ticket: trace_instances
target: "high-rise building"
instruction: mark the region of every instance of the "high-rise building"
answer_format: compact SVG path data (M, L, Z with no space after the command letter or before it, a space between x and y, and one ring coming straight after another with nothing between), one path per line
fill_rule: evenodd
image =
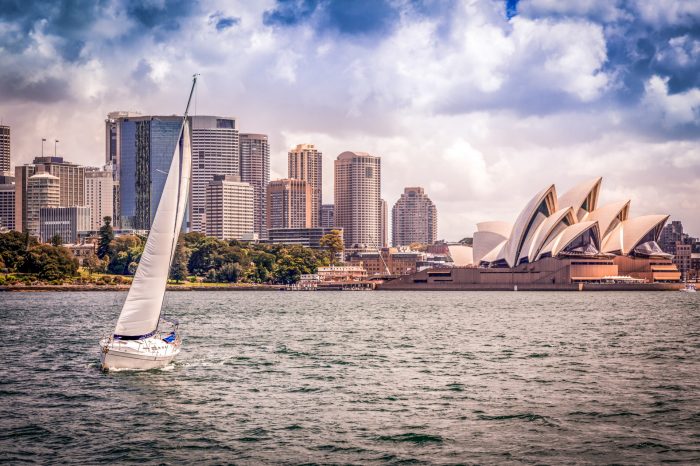
M380 199L380 219L381 225L380 229L381 233L381 247L384 248L388 247L388 234L389 230L388 225L388 204L384 199Z
M320 222L319 226L323 228L331 228L335 226L334 211L334 204L322 204L320 210Z
M407 246L413 243L432 244L437 240L437 209L422 187L407 187L392 209L392 246Z
M283 179L271 181L268 185L267 192L267 229L292 228L312 228L312 212L311 208L312 188L306 181L298 179Z
M15 190L14 177L7 175L0 175L0 231L7 230L15 230Z
M311 204L312 222L312 226L316 227L320 225L320 210L322 203L322 153L311 144L300 144L288 152L288 177L291 179L298 179L305 180L310 186L312 190Z
M677 220L674 220L663 227L658 243L663 251L670 254L676 254L676 243L686 244L688 237L688 235L684 233L682 222Z
M171 164L173 155L179 139L182 118L178 116L141 116L118 119L119 127L118 159L119 173L119 227L126 229L148 230L154 218Z
M49 242L56 235L60 236L63 244L76 244L79 232L89 231L91 228L91 215L89 206L72 206L70 207L42 207L39 214L40 238L41 242Z
M113 175L110 165L106 169L92 168L87 168L85 172L85 204L90 207L90 225L89 230L99 230L103 223L103 217L108 216L113 217L113 188L114 184Z
M113 221L113 225L120 225L119 215L121 210L119 205L120 197L119 188L120 184L119 173L120 175L121 143L121 122L122 120L140 116L140 113L128 111L117 111L109 113L105 121L105 164L112 167L113 178L114 182L113 189L113 208L114 212Z
M240 165L241 181L249 183L254 187L254 231L261 238L266 238L267 219L266 210L266 191L270 178L270 150L268 140L268 136L263 134L241 133L239 142L240 148Z
M27 180L26 199L26 231L31 235L39 237L40 232L40 209L46 207L60 207L60 183L59 178L46 172L41 172L32 176Z
M10 172L10 126L0 125L0 175Z
M192 172L191 195L189 202L190 218L190 230L205 233L206 229L206 194L209 183L214 179L214 175L227 175L240 176L239 160L240 160L238 131L235 119L212 116L193 116L191 125L192 131Z
M84 205L85 201L85 189L84 185L85 173L85 167L70 162L64 161L63 157L47 157L35 157L33 163L36 167L36 172L45 172L50 174L59 178L60 182L60 199L59 201L61 206L69 206Z
M675 253L673 258L673 262L677 267L681 274L682 279L686 279L691 268L692 250L692 245L679 242L677 242L675 246Z
M340 154L335 161L335 187L334 192L335 201L334 205L335 225L344 228L344 241L347 249L378 249L382 244L381 231L381 162L379 157L362 152L353 152L347 151Z
M34 174L47 173L59 178L59 206L85 205L85 167L64 161L62 157L36 157L32 164L15 167L15 228L19 231L29 231L38 234L38 209L35 213L34 223L31 230L27 222L28 216L28 181Z
M233 239L244 240L253 239L254 227L254 213L253 209L254 199L254 190L252 185L240 181L240 177L233 175L214 175L213 180L209 182L206 192L206 208L205 213L207 220L205 226L206 235L222 239Z

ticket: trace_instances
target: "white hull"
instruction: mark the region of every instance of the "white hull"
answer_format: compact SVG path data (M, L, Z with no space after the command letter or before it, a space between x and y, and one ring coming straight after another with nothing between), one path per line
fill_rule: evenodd
M162 368L169 364L180 352L180 344L179 340L174 343L168 343L158 338L148 338L141 340L115 340L111 338L106 338L100 341L101 351L101 367L104 371L125 369L138 370L145 370Z

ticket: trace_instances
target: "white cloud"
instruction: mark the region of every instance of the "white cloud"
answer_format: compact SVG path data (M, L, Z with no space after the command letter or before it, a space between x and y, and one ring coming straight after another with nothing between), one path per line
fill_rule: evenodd
M673 126L692 123L698 123L700 120L700 89L693 89L677 94L669 94L667 83L668 80L657 76L652 76L646 84L643 105L656 119L661 121L665 126Z

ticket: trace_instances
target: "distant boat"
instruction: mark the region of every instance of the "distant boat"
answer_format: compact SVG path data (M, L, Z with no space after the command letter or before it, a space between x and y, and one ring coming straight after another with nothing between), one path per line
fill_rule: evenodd
M680 291L685 292L695 293L696 291L696 286L693 284L688 283L686 282L684 287L680 289Z
M195 74L183 119L178 140L164 187L138 268L112 335L101 339L101 368L106 371L117 369L133 369L142 370L162 368L172 361L180 352L181 340L178 330L178 321L161 318L164 297L171 264L184 218L191 173L191 148L188 112L197 79Z

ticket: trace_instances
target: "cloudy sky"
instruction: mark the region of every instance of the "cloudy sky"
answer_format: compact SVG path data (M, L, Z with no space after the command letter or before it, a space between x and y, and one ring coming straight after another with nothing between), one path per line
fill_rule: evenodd
M273 178L286 176L286 150L298 143L315 143L324 153L324 202L332 202L332 161L343 150L366 151L382 157L383 196L392 206L405 186L423 186L439 209L439 237L454 241L472 233L478 220L513 220L524 203L542 188L554 182L561 193L578 181L604 175L602 202L632 198L632 214L667 213L700 236L700 2L696 0L511 0L507 1L391 0L298 0L286 1L94 0L54 1L5 0L0 11L0 120L12 126L12 164L27 163L41 151L41 138L59 139L59 155L81 164L100 165L104 159L104 118L110 110L134 110L149 114L182 113L192 73L201 73L196 113L237 116L241 131L270 134Z

